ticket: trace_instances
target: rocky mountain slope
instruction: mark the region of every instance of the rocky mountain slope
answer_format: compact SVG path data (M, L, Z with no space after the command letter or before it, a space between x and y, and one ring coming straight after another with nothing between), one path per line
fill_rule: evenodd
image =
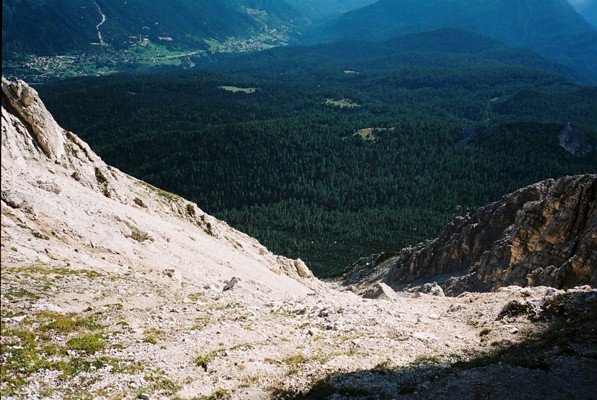
M409 398L593 398L597 371L597 292L586 286L564 291L546 287L529 288L505 287L495 293L469 293L453 298L427 293L396 292L381 283L378 298L364 299L333 284L318 281L301 261L275 256L255 240L202 212L197 205L126 175L104 163L78 136L59 127L40 101L35 90L22 83L2 80L1 307L0 393L3 399L58 399L71 398L126 399Z
M74 134L60 128L42 104L35 91L21 82L13 84L3 80L2 203L7 206L3 226L10 237L13 229L17 235L24 229L36 238L43 238L45 242L32 241L31 248L19 246L8 259L23 262L51 261L88 264L92 254L94 268L114 270L114 258L119 259L120 269L128 269L124 262L150 274L165 275L172 269L178 271L175 280L182 285L191 275L196 285L213 283L236 276L247 282L262 282L260 290L278 295L310 293L310 279L299 284L300 274L308 278L313 276L303 263L274 256L254 240L205 214L197 205L132 178L107 165ZM163 255L156 263L156 253ZM101 225L102 229L94 229L94 225Z
M450 295L457 295L466 291L494 291L501 287L510 285L527 286L543 285L561 288L570 288L579 284L597 285L597 175L584 175L544 181L519 190L466 216L457 218L447 226L438 238L403 250L400 255L384 259L362 260L346 278L346 282L363 286L381 280L395 288L421 280L438 280L442 282L443 290Z

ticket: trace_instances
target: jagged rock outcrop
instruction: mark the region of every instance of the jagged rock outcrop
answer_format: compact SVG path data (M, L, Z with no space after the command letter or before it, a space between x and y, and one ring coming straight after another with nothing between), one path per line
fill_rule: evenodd
M24 140L29 150L33 152L37 146L51 161L58 161L65 155L63 129L59 127L52 116L42 103L36 91L32 88L21 81L10 83L2 76L2 88L3 124L8 121L4 121L4 108L10 109L16 117L20 118L25 128L29 131L30 135L19 136L19 139Z
M562 178L556 181L550 187L544 198L526 203L517 214L515 221L480 259L465 276L448 280L445 285L449 292L456 293L477 288L487 290L510 285L529 286L550 286L564 289L585 284L597 287L597 174Z
M403 250L400 255L384 259L374 264L356 266L345 278L346 284L366 286L376 281L383 281L395 288L432 279L440 281L446 294L454 295L467 291L488 291L509 285L531 286L542 285L567 288L582 284L597 285L597 175L582 175L562 178L556 181L548 180L523 188L471 214L457 218L447 226L437 238Z

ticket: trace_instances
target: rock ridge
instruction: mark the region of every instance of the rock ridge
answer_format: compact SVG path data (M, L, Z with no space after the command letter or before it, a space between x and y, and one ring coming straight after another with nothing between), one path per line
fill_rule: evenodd
M557 180L549 179L518 190L489 205L480 208L471 214L457 218L447 225L437 238L405 249L397 256L383 258L378 262L366 264L360 262L344 278L344 284L365 287L379 280L396 289L430 280L438 280L447 295L457 295L466 291L493 291L507 285L531 286L544 285L564 289L584 284L597 286L597 174L565 177Z
M30 135L29 139L36 143L38 148L42 150L45 155L53 161L58 161L65 155L63 132L54 119L44 106L35 90L21 81L17 81L12 83L2 77L2 104L3 108L9 108L15 112L12 114L18 116Z

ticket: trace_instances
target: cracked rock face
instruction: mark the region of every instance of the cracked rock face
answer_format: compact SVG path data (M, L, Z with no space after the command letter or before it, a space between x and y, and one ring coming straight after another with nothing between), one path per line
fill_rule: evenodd
M597 175L582 175L562 178L556 181L548 180L520 189L496 202L481 208L472 214L457 218L447 226L437 239L403 250L401 254L378 263L372 269L356 268L347 278L347 284L365 285L379 279L396 288L416 281L433 280L441 281L447 295L457 295L465 291L491 291L507 285L534 286L543 285L561 288L570 288L581 284L597 285Z
M547 193L540 199L526 203L519 211L514 222L471 269L470 273L462 278L453 279L446 283L449 292L456 294L474 287L489 290L508 285L533 286L544 285L565 289L584 284L597 285L597 175L586 175L559 179L551 185Z
M47 156L53 161L59 161L65 154L63 135L63 129L59 126L40 100L36 91L21 81L11 82L2 77L3 107L5 102L8 107L15 111L14 114L21 119L25 128L30 132L31 138Z

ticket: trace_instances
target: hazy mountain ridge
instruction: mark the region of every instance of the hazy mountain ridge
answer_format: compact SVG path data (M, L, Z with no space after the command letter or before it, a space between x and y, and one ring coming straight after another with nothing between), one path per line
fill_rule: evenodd
M302 13L307 18L312 22L319 23L351 10L359 8L373 3L378 0L327 0L323 1L319 0L286 0L286 2Z
M455 28L488 35L504 41L508 46L529 48L556 63L565 65L575 73L564 72L567 77L580 81L593 82L597 72L597 32L564 0L533 3L500 2L495 0L487 6L471 0L454 3L442 1L419 3L360 0L348 3L331 1L327 4L265 0L190 1L186 0L144 2L137 0L122 2L111 0L46 0L42 2L8 0L3 3L3 68L6 73L35 82L75 76L101 75L114 72L143 71L178 68L193 68L210 54L247 52L303 43L319 43L323 40L348 39L362 41L389 39L401 35L447 28ZM307 18L318 18L323 21L346 10L335 22L328 22L323 30ZM401 61L400 56L379 61L386 63ZM521 52L516 58L525 57Z
M458 28L488 35L504 41L509 45L524 46L548 42L564 33L570 34L595 31L595 29L564 0L550 0L541 2L493 1L468 0L453 2L442 0L434 0L422 3L405 0L381 0L373 4L344 14L325 29L336 38L362 38L381 39L405 34L431 30L443 27ZM528 25L526 29L520 29L523 23Z
M569 0L570 4L586 19L594 26L597 27L597 0Z
M574 80L579 78L572 69L548 60L532 51L508 47L502 42L488 36L452 28L442 28L434 31L409 34L379 42L360 40L350 40L327 44L276 48L257 53L241 55L215 56L197 64L201 67L235 73L246 73L266 79L272 72L280 74L275 78L284 80L291 79L294 70L302 67L308 80L312 75L308 69L321 69L323 75L328 67L341 67L359 73L373 71L394 70L402 68L458 68L509 66L518 66L538 69L557 74ZM263 67L264 62L268 64L267 68Z
M346 13L323 29L323 33L329 40L350 39L362 39L381 40L405 34L432 30L444 27L457 28L484 34L502 40L508 45L516 47L530 48L555 61L574 68L582 75L583 79L594 82L597 74L597 31L564 0L554 0L538 2L490 1L471 0L456 2L450 2L443 0L436 0L429 2L412 2L405 0L382 0L371 5Z

